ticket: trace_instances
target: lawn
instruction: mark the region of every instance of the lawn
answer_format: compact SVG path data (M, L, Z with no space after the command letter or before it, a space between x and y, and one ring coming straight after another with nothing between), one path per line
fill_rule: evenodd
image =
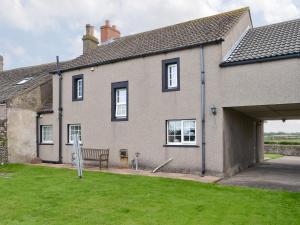
M76 171L72 170L20 165L0 166L0 225L7 225L93 225L97 224L110 225L180 225L225 225L229 224L242 225L278 225L282 224L293 225L300 224L300 193L293 193L261 190L247 188L229 187L213 184L203 184L191 181L175 180L162 178L111 174L94 172L85 172L83 180L76 178Z
M268 153L264 154L264 156L265 160L266 158L269 159L277 159L283 157L283 155L279 154L269 153Z

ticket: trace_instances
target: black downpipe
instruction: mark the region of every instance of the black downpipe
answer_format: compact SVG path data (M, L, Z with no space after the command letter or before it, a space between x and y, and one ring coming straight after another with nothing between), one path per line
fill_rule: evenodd
M39 146L39 139L40 137L39 132L40 134L39 129L39 123L40 113L37 113L36 118L36 156L38 159L40 155Z
M58 111L59 129L59 158L58 163L62 163L63 159L62 161L62 118L63 114L62 101L62 75L59 64L59 56L56 56L57 68L57 73L59 80L59 104Z
M201 135L202 133L201 141L202 157L201 175L204 176L205 172L206 169L204 168L206 167L205 162L206 149L205 132L205 76L204 57L204 50L203 46L200 46L200 61L201 79Z

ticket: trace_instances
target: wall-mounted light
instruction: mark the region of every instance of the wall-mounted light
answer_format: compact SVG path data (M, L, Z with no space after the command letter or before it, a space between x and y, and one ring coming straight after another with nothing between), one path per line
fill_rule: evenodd
M217 110L216 106L213 105L210 109L212 114L215 115L217 114Z
M95 69L94 67L91 67L90 70L91 71L93 72Z

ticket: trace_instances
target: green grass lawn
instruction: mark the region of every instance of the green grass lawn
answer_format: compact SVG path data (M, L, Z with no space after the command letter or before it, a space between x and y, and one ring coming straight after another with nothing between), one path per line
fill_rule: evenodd
M264 154L264 156L265 160L266 158L273 159L277 159L283 157L283 155L279 154L268 153Z
M156 225L222 225L226 224L243 225L278 225L282 224L291 225L300 224L300 193L293 193L261 190L247 188L229 187L213 184L202 184L197 182L151 177L121 175L93 172L85 172L82 180L76 178L76 171L72 170L20 165L0 166L0 225L7 225L93 225L97 224L110 225Z

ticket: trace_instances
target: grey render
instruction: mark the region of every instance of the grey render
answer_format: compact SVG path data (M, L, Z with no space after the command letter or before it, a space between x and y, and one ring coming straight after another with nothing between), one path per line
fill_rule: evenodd
M194 21L122 38L109 44L103 45L63 65L62 99L63 109L63 162L70 163L72 146L68 145L67 125L80 123L82 128L82 143L84 147L110 148L110 166L121 166L119 149L128 149L130 163L136 152L140 152L141 167L153 168L172 157L173 161L163 169L181 172L200 173L202 165L201 131L200 56L200 47L204 48L204 63L206 79L205 113L206 121L205 131L206 135L206 155L205 159L207 173L216 174L221 176L233 174L263 160L263 120L268 119L297 118L300 114L299 71L300 67L299 54L287 59L249 64L219 67L234 56L245 40L252 41L248 34L259 28L252 28L249 8L205 18L205 27L201 22L199 27L208 29L206 33L194 26ZM166 145L166 121L171 119L196 119L196 145L188 147L184 146L170 147ZM41 160L58 161L58 78L54 70L52 80L53 92L53 113L42 114L39 124L53 125L53 145L39 145ZM111 122L111 83L129 81L129 121ZM162 60L180 58L180 91L162 92ZM72 77L82 73L84 77L84 101L72 101ZM292 42L299 43L299 28ZM211 113L210 107L216 107L217 115ZM179 35L180 39L170 42L174 35ZM217 24L223 24L224 30L219 28L215 30ZM137 47L137 41L144 43ZM165 47L159 43L169 43Z

